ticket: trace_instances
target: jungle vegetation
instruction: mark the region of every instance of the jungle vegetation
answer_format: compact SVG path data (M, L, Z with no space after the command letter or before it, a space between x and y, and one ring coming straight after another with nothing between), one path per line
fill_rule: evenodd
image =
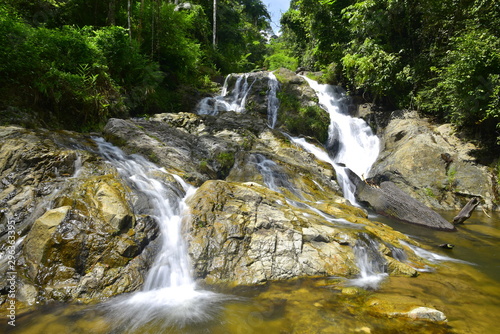
M344 86L351 93L386 110L417 109L426 115L454 123L458 129L488 148L498 153L500 132L500 1L489 0L292 0L290 8L281 18L281 35L272 37L269 11L262 0L129 0L0 0L0 115L3 123L16 117L28 125L38 114L41 124L81 130L99 128L110 116L133 116L169 111L188 111L201 95L214 90L214 82L229 73L284 67L294 70L298 67L323 72L323 81Z

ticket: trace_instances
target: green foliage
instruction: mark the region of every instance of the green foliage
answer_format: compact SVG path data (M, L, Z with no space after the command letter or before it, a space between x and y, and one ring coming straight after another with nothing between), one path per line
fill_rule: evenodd
M22 107L34 107L38 109L46 110L55 117L58 123L73 128L87 127L91 124L97 125L111 115L121 112L121 100L116 86L109 75L101 53L94 43L87 29L79 29L71 27L64 27L60 29L34 28L25 24L22 20L12 15L6 15L2 12L0 24L0 29L9 31L8 36L9 40L0 54L0 63L5 64L2 73L8 74L0 79L9 85L0 90L0 94L5 97L4 103L12 103L15 98L8 96L12 89L20 91L28 98L15 102ZM16 29L9 29L8 25L14 26Z
M468 31L463 34L452 39L451 49L442 59L439 67L433 67L436 77L431 79L428 89L422 91L420 95L421 107L427 110L436 110L457 125L492 133L500 129L500 41L487 30L476 28Z
M278 97L280 101L280 116L279 114L280 123L287 128L288 132L298 135L303 135L316 138L318 141L324 143L328 138L328 129L330 122L329 117L325 110L316 105L312 106L303 106L298 98L296 94L285 91L278 92Z
M446 176L447 174L446 185L446 190L449 191L453 190L456 186L456 168L454 165L447 170Z
M316 1L310 0L294 0L290 10L282 16L283 33L282 40L299 60L299 65L312 70L324 70L326 82L343 84L353 93L358 94L392 108L419 108L426 113L449 120L477 137L491 148L499 138L500 82L499 42L500 26L500 2L492 0L457 1L453 0L429 0L417 1L395 0Z
M284 42L281 39L277 38L271 41L268 46L268 53L269 55L265 58L264 65L267 69L271 71L281 68L285 68L289 69L293 71L298 68L298 60L296 57L290 56L290 51L286 47Z
M269 14L261 0L234 0L219 2L217 13L218 29L217 48L212 46L212 0L193 0L189 5L180 8L170 2L152 0L106 1L90 0L11 0L0 4L0 108L6 109L10 107L36 111L52 126L61 126L76 129L90 129L103 123L111 116L140 115L157 112L191 110L194 89L213 90L212 78L221 72L234 71L248 71L261 66L267 50L261 30L269 29Z
M218 171L217 173L218 177L222 179L226 177L229 173L235 162L235 156L233 152L220 152L215 158L216 163L219 165Z
M366 38L362 44L352 43L342 59L342 64L344 68L345 77L349 80L356 90L370 90L376 96L385 96L392 91L394 86L398 85L396 78L396 74L401 67L400 62L400 58L397 54L389 53L384 50L376 43L373 40Z
M434 198L436 198L436 196L431 188L423 188L423 190L426 195L426 196Z

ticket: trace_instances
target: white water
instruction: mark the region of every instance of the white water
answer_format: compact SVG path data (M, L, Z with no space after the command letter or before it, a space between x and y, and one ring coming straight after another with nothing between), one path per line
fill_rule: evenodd
M215 116L224 111L234 111L238 113L243 113L246 109L246 100L251 89L257 78L255 78L249 83L249 73L244 74L231 74L226 77L220 96L210 97L206 97L199 102L196 108L198 115L210 115ZM268 76L269 79L267 96L268 98L267 110L268 126L273 129L275 128L277 121L279 105L279 100L277 97L277 92L279 87L279 83L275 75L269 71ZM230 80L233 76L237 77L235 84L230 93L228 90Z
M210 292L196 290L195 283L191 274L191 268L187 248L181 233L182 222L188 212L185 200L197 190L183 181L179 176L171 174L174 180L169 182L164 180L169 178L156 179L153 175L168 175L165 170L157 166L138 155L127 156L123 151L99 138L95 138L101 155L117 169L121 176L138 195L145 199L146 203L138 203L136 210L145 211L154 217L160 229L162 247L158 254L152 267L149 271L142 290L131 295L113 305L115 319L129 330L136 328L155 321L161 322L157 326L183 326L194 321L201 321L210 318L215 309L213 304L227 297Z
M347 98L345 93L338 87L323 84L319 84L315 81L303 76L303 77L315 91L318 97L320 105L330 114L329 136L326 147L334 158L327 162L333 161L332 165L336 171L338 181L343 190L344 197L354 204L357 204L353 193L355 192L354 185L349 181L345 168L349 168L361 178L364 179L368 174L379 153L379 140L377 136L373 134L372 130L364 120L350 116L346 109L345 101ZM317 157L322 160L327 161L324 157Z
M241 113L245 111L246 100L251 88L256 80L255 77L252 82L248 82L249 74L231 74L226 77L221 95L214 97L208 97L201 100L196 109L198 115L217 115L222 111L234 111L238 113ZM237 76L234 88L229 94L228 92L228 85L231 77Z
M303 198L298 189L295 188L293 184L289 180L287 174L283 171L281 166L273 161L267 158L261 154L252 154L249 161L255 165L259 173L262 175L264 183L268 188L274 191L282 193L282 188L286 189L299 198Z
M472 265L476 265L473 263L453 258L443 255L432 252L406 242L402 240L399 240L400 244L405 246L411 249L417 256L425 259L431 263L449 262L462 263ZM427 268L423 270L421 268L416 270L423 271L428 271L431 269Z
M268 118L268 124L271 129L275 128L277 121L279 105L279 100L277 97L277 91L279 87L279 83L275 75L271 71L269 74L269 79L268 102L268 106L267 110Z
M386 272L386 263L379 251L377 243L368 236L361 234L353 250L356 257L356 264L360 271L358 277L354 279L348 280L347 285L376 289L379 285L388 275Z
M189 286L194 284L190 272L190 265L186 247L181 234L181 226L183 215L186 210L185 199L195 191L193 187L187 184L179 177L172 175L176 181L169 184L160 181L150 176L156 173L167 174L164 170L138 155L128 156L118 148L98 138L96 139L101 155L116 167L122 177L138 192L147 198L151 213L160 227L162 242L162 248L153 266L149 272L144 287L145 291L170 287Z

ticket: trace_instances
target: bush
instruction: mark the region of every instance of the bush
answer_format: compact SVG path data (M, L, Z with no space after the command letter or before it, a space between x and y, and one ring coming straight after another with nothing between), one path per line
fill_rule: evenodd
M120 86L127 99L127 106L135 113L140 113L155 100L158 87L163 79L163 75L159 70L158 64L147 59L144 55L140 53L139 45L134 41L130 39L127 30L121 27L115 26L108 26L95 31L93 41L102 55L110 76L116 84Z
M420 107L425 110L437 111L443 116L461 127L467 127L480 134L484 138L488 137L500 139L499 133L495 133L500 130L500 41L487 30L479 29L470 29L452 40L451 49L442 60L441 66L432 68L436 76L429 83L429 88L423 91L419 96Z

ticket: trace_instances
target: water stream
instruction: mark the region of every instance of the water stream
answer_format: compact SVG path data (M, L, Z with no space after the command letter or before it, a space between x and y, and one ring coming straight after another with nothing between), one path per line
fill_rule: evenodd
M229 74L225 79L221 94L215 97L206 97L199 102L197 108L197 113L201 115L218 115L219 112L232 110L238 113L244 113L247 97L256 79L255 77L250 83L248 73L240 75L234 74ZM228 88L230 81L236 75L236 81L232 90L228 92Z
M191 267L186 245L181 230L183 219L188 212L185 200L197 190L177 175L168 173L139 155L128 156L118 148L100 138L95 138L102 156L116 168L122 177L138 195L145 199L145 203L136 203L136 210L149 213L155 220L160 227L161 249L148 273L142 290L114 301L110 305L110 309L119 328L132 332L139 329L146 324L155 323L155 326L167 328L174 325L181 328L189 324L211 319L220 301L228 299L226 296L207 291L198 290L191 274Z
M247 73L243 74L229 74L226 78L220 95L213 97L207 97L202 99L198 104L196 108L197 115L210 115L215 116L224 111L233 111L237 113L241 113L245 112L247 98L257 78L249 79L250 75ZM275 75L271 71L268 74L267 108L268 126L274 130L277 122L279 103L277 96L277 92L279 88L279 83ZM234 86L230 92L229 85L233 77L237 77Z
M113 165L139 198L134 205L138 212L151 215L159 225L161 232L161 247L141 291L117 297L96 308L51 305L34 314L28 313L18 319L23 324L22 333L58 333L64 327L68 332L115 333L317 333L347 333L366 332L366 328L378 333L412 332L417 333L447 333L448 328L437 324L417 322L413 323L403 322L395 318L375 316L366 308L367 299L382 293L393 298L390 303L397 303L402 295L406 298L417 295L424 300L431 300L434 307L446 310L457 333L479 333L495 331L497 325L494 317L500 310L498 303L500 272L496 255L500 250L500 216L490 220L473 220L455 234L425 230L425 235L418 235L412 228L389 220L389 225L420 240L427 245L435 245L444 241L455 243L458 251L446 253L441 248L431 251L402 242L402 245L431 262L445 262L450 264L443 269L425 268L417 286L409 277L386 280L387 264L379 250L379 245L366 234L360 232L358 242L352 247L360 273L355 279L313 278L268 283L264 286L227 288L224 294L199 289L193 279L186 245L182 236L181 227L187 211L185 200L197 190L176 175L170 174L138 155L128 155L101 139L95 139L102 156ZM317 93L321 104L330 115L329 138L325 150L309 143L305 139L290 137L293 142L334 167L346 198L355 204L354 191L345 174L348 167L361 177L366 177L378 154L379 146L378 140L364 121L351 117L343 106L345 94L332 86L322 85L305 78ZM198 114L215 115L224 110L244 111L246 98L253 84L248 75L238 75L233 90L228 93L228 83L231 77L227 76L221 96L203 99L199 105ZM261 154L255 153L250 160L257 168L269 188L282 193L285 188L301 200L301 195L287 178L280 165ZM474 307L484 309L484 313L470 314L464 319L464 311L470 308L469 292L459 290L462 277L456 278L456 273L476 278L475 287L479 290L487 286L487 293L479 292L474 298ZM268 105L268 126L274 129L278 118L277 81L272 72L269 76ZM291 205L307 208L323 216L325 221L334 225L345 224L352 228L356 225L345 220L327 215L305 202L286 199ZM370 293L352 296L340 293L345 285L370 288ZM406 255L402 249L393 248L394 257L404 262ZM471 254L478 257L479 261L471 261ZM467 251L471 246L475 247L475 252ZM485 271L491 278L482 276ZM448 279L451 283L441 284Z
M270 71L268 75L269 77L268 103L267 113L268 111L268 124L270 128L274 129L276 125L278 116L278 111L280 102L277 96L277 92L279 88L279 83L275 75Z
M350 169L362 179L366 178L379 153L379 139L364 120L349 115L346 103L348 98L342 88L336 86L321 84L305 76L303 77L315 91L319 99L319 104L330 114L329 136L326 144L326 148L332 157L331 162L337 174L337 180L343 190L344 197L349 200L352 204L356 204L354 193L355 191L354 185L350 182L346 172L346 168ZM317 158L325 160L322 156Z

